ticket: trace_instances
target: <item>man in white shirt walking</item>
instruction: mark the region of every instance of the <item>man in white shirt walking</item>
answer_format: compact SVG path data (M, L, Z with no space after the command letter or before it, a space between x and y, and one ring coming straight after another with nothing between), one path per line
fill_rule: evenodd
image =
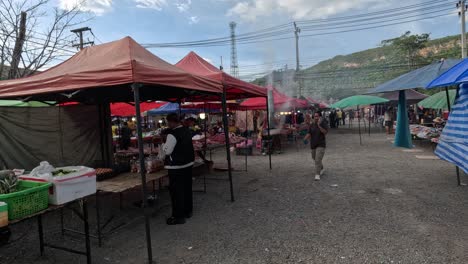
M169 181L169 188L172 206L172 216L167 219L167 224L170 225L184 224L186 219L192 217L193 207L192 180L192 169L195 159L191 133L189 129L181 124L178 114L169 114L166 118L170 129L167 136L166 143L164 144L162 149L166 157L165 162L165 168L168 169Z

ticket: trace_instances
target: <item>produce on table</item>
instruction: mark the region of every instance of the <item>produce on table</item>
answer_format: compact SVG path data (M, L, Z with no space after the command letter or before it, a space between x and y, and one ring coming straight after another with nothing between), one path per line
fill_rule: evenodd
M52 172L52 174L55 178L56 177L64 176L71 173L78 172L75 170L70 170L58 169L60 170L56 170Z
M7 194L15 192L17 187L18 179L14 172L10 170L2 170L4 171L0 171L0 194Z

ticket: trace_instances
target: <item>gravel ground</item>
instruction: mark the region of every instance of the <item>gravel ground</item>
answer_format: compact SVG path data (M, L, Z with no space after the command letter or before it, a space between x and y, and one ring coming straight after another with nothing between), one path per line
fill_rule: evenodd
M165 226L165 218L170 212L167 192L162 192L157 211L151 219L153 252L156 263L244 263L248 264L279 263L468 263L468 211L466 207L468 191L465 187L457 187L454 166L439 160L419 160L414 155L433 155L429 146L416 146L424 153L408 153L391 146L391 139L384 134L363 135L363 146L359 146L359 137L346 129L330 132L325 159L326 174L320 182L313 181L313 165L308 148L290 146L281 154L273 156L273 170L268 170L268 157L258 156L249 157L248 171L234 171L234 180L236 203L229 202L229 186L224 172L215 172L209 175L207 194L195 193L195 215L183 226ZM107 216L113 212L122 215L124 220L134 220L133 224L108 238L102 248L98 248L96 241L92 239L92 251L94 263L145 263L146 253L143 221L129 202L123 212L119 212L116 197L105 197ZM0 263L84 263L86 258L47 248L45 257L39 257L35 220L12 226L14 242L0 249ZM60 236L57 214L53 213L45 218L47 240L80 249L84 247L81 237ZM233 161L235 168L240 170L244 168L244 158L235 156ZM76 225L78 221L67 214L66 225ZM138 196L138 189L126 196L128 201ZM224 157L221 150L213 158L221 163ZM200 180L195 186L200 189Z

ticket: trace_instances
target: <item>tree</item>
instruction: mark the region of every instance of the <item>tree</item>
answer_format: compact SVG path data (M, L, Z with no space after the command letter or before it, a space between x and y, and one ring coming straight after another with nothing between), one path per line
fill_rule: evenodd
M27 14L26 27L26 32L19 59L19 66L16 73L12 78L17 78L30 75L52 62L59 61L64 57L68 57L77 52L72 49L73 36L70 29L90 19L89 14L81 12L80 9L85 0L66 10L57 8L50 9L52 0L0 0L0 79L5 76L9 70L7 69L12 62L15 43L19 40L21 13L24 12Z
M430 34L425 33L420 35L418 34L412 35L410 31L408 31L400 37L386 40L384 40L380 43L384 46L388 46L390 45L396 47L399 51L403 53L403 56L406 56L408 63L408 67L411 68L414 66L416 61L418 57L418 53L421 49L425 48L430 38Z

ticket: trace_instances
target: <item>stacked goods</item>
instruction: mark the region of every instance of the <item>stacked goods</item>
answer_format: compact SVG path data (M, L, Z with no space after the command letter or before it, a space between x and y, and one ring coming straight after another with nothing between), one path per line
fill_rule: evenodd
M96 170L82 166L74 166L55 168L46 162L41 162L40 166L39 166L32 171L30 175L26 175L20 176L20 179L38 182L48 182L53 183L53 187L49 190L49 203L55 205L61 205L86 196L96 193Z
M159 171L163 169L164 167L164 162L161 160L156 156L150 156L146 158L145 158L144 162L145 168L146 173L154 173ZM140 161L135 159L131 161L131 172L136 173L140 173Z
M116 174L114 170L110 168L96 168L95 171L96 171L96 175L97 181L101 181L114 177Z
M428 127L420 125L410 125L410 128L411 134L417 136L418 138L425 139L429 139L436 138L440 137L441 131L441 129L439 128Z

